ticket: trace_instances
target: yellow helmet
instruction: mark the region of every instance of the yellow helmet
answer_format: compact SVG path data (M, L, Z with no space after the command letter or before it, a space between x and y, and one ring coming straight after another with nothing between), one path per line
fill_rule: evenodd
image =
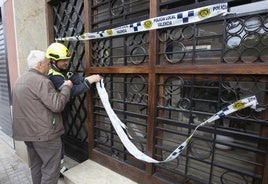
M46 53L46 57L50 59L53 59L57 61L59 60L63 60L70 59L71 57L70 53L69 52L69 51L66 46L60 43L53 43L47 48Z

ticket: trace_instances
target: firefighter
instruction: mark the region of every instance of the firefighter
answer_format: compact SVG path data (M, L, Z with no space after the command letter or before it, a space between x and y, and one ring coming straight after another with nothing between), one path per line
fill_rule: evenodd
M78 95L80 95L84 93L90 89L92 84L96 82L99 82L102 78L100 75L96 74L84 77L83 77L76 73L69 71L69 62L71 58L70 52L66 46L60 43L55 42L50 45L47 49L46 53L46 57L50 59L50 69L48 75L49 78L53 83L56 89L56 90L61 91L63 85L66 80L71 80L73 84L73 86L71 90L71 98L69 102L66 106L62 114L63 116L63 122L67 122L67 118L69 113L70 113L71 107L72 97ZM66 166L64 164L64 148L63 146L63 151L61 163L61 176L63 176L62 174L67 170Z

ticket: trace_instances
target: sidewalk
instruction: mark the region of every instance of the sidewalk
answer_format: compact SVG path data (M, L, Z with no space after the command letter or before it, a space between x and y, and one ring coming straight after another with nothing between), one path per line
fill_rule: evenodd
M58 184L100 184L98 183L105 184L116 184L120 183L129 184L137 184L137 183L107 168L91 160L87 160L81 163L78 163L71 159L67 157L65 158L66 166L70 169L64 173L65 177L59 179ZM31 178L31 174L27 164L18 156L13 148L13 139L7 136L0 130L0 184L32 184Z
M31 176L30 171L27 164L23 161L16 155L15 150L0 138L0 184L31 184Z
M16 155L15 151L3 138L3 134L4 133L0 132L2 136L0 136L0 184L32 184L30 170L27 164ZM58 184L62 184L64 183L61 178Z

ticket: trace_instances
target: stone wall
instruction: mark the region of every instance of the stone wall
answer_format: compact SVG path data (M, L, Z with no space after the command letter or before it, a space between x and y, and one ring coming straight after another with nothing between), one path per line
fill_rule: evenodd
M36 49L41 50L45 50L47 46L47 38L46 15L46 1L34 0L13 0L14 8L14 20L16 33L17 55L18 55L19 69L20 74L24 73L27 69L26 59L30 51L31 50Z
M46 18L46 1L34 0L3 0L0 2L3 7L4 23L6 35L7 49L8 60L9 66L10 80L11 90L14 83L17 78L26 71L28 70L26 58L31 50L36 49L45 51L48 44ZM27 156L27 152L26 147L24 143L20 141L15 141L14 146L17 154L26 162L28 162Z

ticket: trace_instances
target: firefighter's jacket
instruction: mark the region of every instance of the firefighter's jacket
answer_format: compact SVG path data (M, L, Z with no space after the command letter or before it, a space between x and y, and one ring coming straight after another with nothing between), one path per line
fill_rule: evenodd
M63 84L65 80L71 80L73 84L73 86L71 90L71 96L62 113L64 124L65 125L66 125L65 122L68 122L68 118L71 113L74 101L75 96L76 96L80 95L84 93L88 90L90 89L90 83L81 76L80 75L69 71L63 72L61 72L56 68L52 65L50 66L49 75L48 73L49 78L55 86L56 90L61 91L62 89Z
M32 69L23 75L15 82L14 87L12 92L13 108L13 136L15 140L26 141L46 141L54 139L60 137L64 132L64 130L61 113L64 108L70 97L70 93L71 89L69 86L63 86L60 93L56 91L51 80L49 80L47 76L42 74L36 70Z
M63 84L65 80L71 80L73 84L73 86L71 90L71 96L74 96L79 95L85 93L86 91L90 89L90 83L81 76L80 75L69 71L63 72L61 72L56 68L52 65L48 75L50 80L52 81L54 85L57 90L61 91Z

